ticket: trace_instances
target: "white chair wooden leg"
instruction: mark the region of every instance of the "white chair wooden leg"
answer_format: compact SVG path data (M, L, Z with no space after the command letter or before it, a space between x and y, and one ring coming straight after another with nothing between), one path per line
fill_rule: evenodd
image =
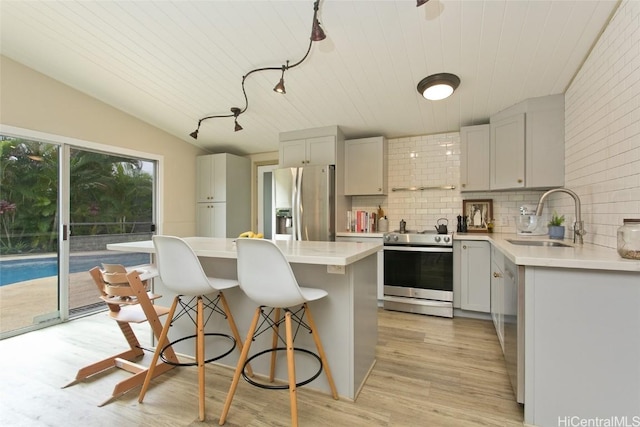
M285 314L286 342L286 347L288 371L289 391L290 398L291 424L294 427L298 427L297 397L295 366L295 362L291 316L291 312L287 310Z
M280 308L275 308L275 316L274 318L275 324L273 328L272 343L271 349L275 350L278 345L279 331L278 321L279 323L281 310ZM273 382L275 378L275 372L277 356L277 351L272 351L271 354L270 372L269 379L270 382Z
M173 302L167 315L166 321L159 338L158 339L156 350L154 354L138 398L139 403L142 403L149 386L162 349L168 341L167 338L169 329L170 329L172 320L176 310L179 299L177 296L173 300Z
M204 317L203 310L204 312L203 300L200 295L197 299L197 322L196 355L196 359L198 371L199 391L199 417L200 421L204 421L205 417L205 378L204 347L205 349L204 340Z
M223 292L220 290L219 294L223 309L227 318L228 323L234 337L238 345L238 350L241 354L244 345L241 338L237 327L234 319ZM253 377L253 372L249 363L246 367L247 371L247 375L250 377Z
M242 372L244 364L247 359L253 337L260 317L261 309L259 306L256 310L245 341L232 381L219 422L219 425L224 425Z

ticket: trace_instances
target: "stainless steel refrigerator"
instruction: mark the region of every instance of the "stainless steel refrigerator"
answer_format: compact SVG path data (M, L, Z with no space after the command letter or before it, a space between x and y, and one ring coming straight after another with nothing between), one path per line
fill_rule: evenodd
M273 229L275 233L273 237L277 240L292 240L331 241L335 240L335 165L319 165L278 169L274 171L273 177L274 191L274 207L275 211Z

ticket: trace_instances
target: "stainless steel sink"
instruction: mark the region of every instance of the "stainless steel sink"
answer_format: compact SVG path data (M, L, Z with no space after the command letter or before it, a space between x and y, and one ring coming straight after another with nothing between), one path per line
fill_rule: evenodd
M572 247L572 245L566 244L559 242L553 241L531 240L524 240L506 239L509 243L517 245L531 246L548 247Z

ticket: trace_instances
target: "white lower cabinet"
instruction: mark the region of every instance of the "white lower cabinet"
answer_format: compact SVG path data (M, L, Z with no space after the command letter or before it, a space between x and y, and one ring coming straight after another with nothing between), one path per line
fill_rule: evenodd
M504 340L505 294L504 271L504 258L503 254L492 246L491 249L491 275L490 280L491 286L491 315L496 331L503 352L504 354Z
M490 274L490 243L486 241L463 240L454 242L454 258L460 260L454 266L454 307L465 310L488 313L490 312L491 303Z
M196 209L196 225L198 232L198 236L211 237L231 237L227 236L226 203L198 203Z

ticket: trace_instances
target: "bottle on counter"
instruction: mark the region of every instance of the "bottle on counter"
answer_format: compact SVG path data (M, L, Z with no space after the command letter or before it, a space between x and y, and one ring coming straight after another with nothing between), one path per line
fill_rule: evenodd
M623 225L618 228L617 233L617 250L620 256L627 259L640 260L640 219L623 219Z

